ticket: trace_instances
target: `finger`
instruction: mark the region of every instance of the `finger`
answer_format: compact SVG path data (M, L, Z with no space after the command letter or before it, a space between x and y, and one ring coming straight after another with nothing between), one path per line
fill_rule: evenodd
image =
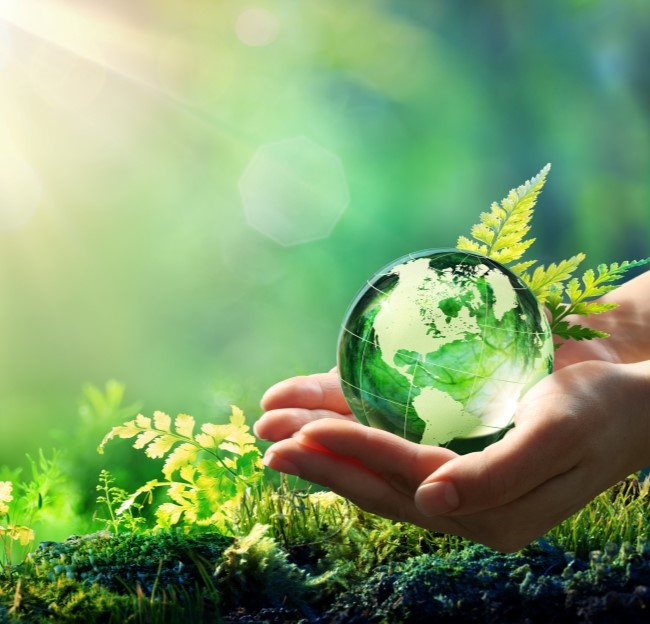
M422 481L443 464L457 455L453 452L442 448L416 444L384 431L348 421L339 419L334 421L322 420L305 425L294 437L302 444L316 448L325 448L331 453L357 461L390 483L392 487L412 497Z
M341 419L349 421L353 420L352 415L343 415L333 411L317 409L313 410L301 408L287 408L272 410L262 415L253 425L253 431L258 438L274 441L278 441L290 437L307 423L326 418Z
M264 463L271 468L299 476L304 479L324 486L347 498L366 511L380 515L390 519L410 522L437 531L458 534L463 530L454 519L440 518L432 519L422 516L414 506L412 497L394 488L381 477L359 463L337 455L324 449L319 451L305 446L294 438L276 443L266 451Z
M267 411L287 407L296 407L308 409L320 409L329 410L343 414L349 414L350 410L342 392L338 375L333 372L303 376L299 376L284 380L269 388L263 396L261 402L262 408Z

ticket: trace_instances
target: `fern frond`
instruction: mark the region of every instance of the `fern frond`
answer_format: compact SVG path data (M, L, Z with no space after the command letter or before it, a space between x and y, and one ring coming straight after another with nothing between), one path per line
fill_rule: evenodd
M650 257L642 260L626 261L609 265L602 264L598 266L597 275L591 268L585 271L579 281L576 277L571 279L561 288L569 301L563 301L556 288L548 297L547 306L551 314L551 328L554 334L562 338L568 338L579 340L608 337L606 333L581 326L577 324L571 325L564 319L570 315L579 315L586 316L602 313L617 308L618 304L590 300L603 295L616 288L615 282L622 277L628 269L650 263Z
M530 260L512 265L509 267L512 272L521 277L525 272L538 262L535 260Z
M603 303L587 301L583 301L573 305L571 314L574 314L584 316L589 316L603 313L617 308L619 304L613 303Z
M556 264L552 263L547 267L541 266L537 267L531 276L527 272L521 275L522 279L535 295L540 303L545 303L551 291L558 288L569 278L586 256L582 253L578 253L577 255Z
M506 265L519 259L536 239L524 239L530 229L530 223L537 198L544 184L551 165L547 164L538 174L517 188L510 191L507 197L500 204L492 203L490 213L482 213L480 217L481 221L472 228L471 234L477 243L461 235L457 242L457 248L482 254Z
M136 440L132 446L137 449L141 449L146 446L156 438L161 435L160 431L154 429L150 429L144 431L138 435L137 434Z
M488 249L486 245L481 245L476 242L471 240L464 236L459 236L456 246L459 249L476 253L483 255L487 255Z
M181 436L187 438L192 438L195 421L193 417L189 415L185 414L178 414L175 419L175 428L177 433Z
M156 429L163 431L170 432L171 424L171 417L167 414L161 411L154 411L154 425Z
M608 333L583 326L579 324L571 324L567 321L562 321L554 325L553 333L558 337L566 339L581 340L590 340L596 338L605 338L609 336Z
M173 473L185 465L194 462L196 459L198 454L199 448L191 443L182 443L167 457L162 470L164 476L171 481Z
M159 435L155 440L151 442L145 451L146 455L151 458L160 458L164 457L178 440L177 436L169 435Z

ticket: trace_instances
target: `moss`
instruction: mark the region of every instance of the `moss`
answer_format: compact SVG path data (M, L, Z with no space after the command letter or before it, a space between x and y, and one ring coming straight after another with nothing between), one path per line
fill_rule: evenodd
M43 543L22 565L0 568L0 622L221 622L225 624L302 622L354 624L416 622L591 622L646 621L650 602L650 548L646 543L648 483L631 479L599 497L552 535L515 554L504 555L460 539L434 534L404 523L393 522L364 512L332 493L303 494L287 487L254 489L234 525L236 537L227 537L216 531L202 533L138 528L134 531L74 536L61 543ZM615 535L630 541L619 544L606 539ZM620 518L619 524L604 523L601 518Z
M244 605L248 611L256 611L267 607L296 609L305 614L309 613L308 602L319 602L319 586L326 582L327 576L315 577L289 560L288 554L282 550L274 539L266 535L268 527L264 525L256 525L248 535L235 541L225 552L223 561L216 569L217 585L221 593L224 608L236 609Z
M432 555L423 555L394 566L384 566L358 588L340 597L328 612L329 621L350 624L415 622L522 622L541 622L620 621L625 609L625 621L647 621L647 610L650 606L650 558L645 548L616 549L616 555L605 555L606 561L603 565L601 553L594 553L591 561L578 560L571 554L542 541L518 553L505 555L480 546L472 546L443 558Z
M27 622L54 621L88 621L125 622L129 615L137 614L146 621L167 622L186 621L190 614L198 622L204 613L212 622L219 607L219 595L212 581L213 570L232 540L214 532L191 536L164 532L116 535L101 532L85 536L74 536L61 543L43 543L25 562L6 573L0 583L0 603L5 606L4 617Z
M347 581L351 588L343 594L339 570L318 577L308 572L316 565L300 566L267 532L267 528L259 525L245 537L234 539L213 533L194 535L160 533L113 535L104 532L41 545L25 564L4 570L0 576L0 622L151 622L296 623L300 622L354 624L416 622L593 622L646 622L650 601L650 549L643 541L635 545L610 543L582 558L543 539L515 554L504 555L476 544L443 554L422 554L376 567L364 581L351 574Z
M176 533L156 532L114 535L106 531L84 536L72 536L62 543L46 543L41 545L18 570L52 581L62 578L77 580L87 586L95 583L117 592L130 588L139 587L147 595L151 595L156 588L179 587L192 587L205 579L205 570L214 567L232 540L217 533L208 533L191 536Z

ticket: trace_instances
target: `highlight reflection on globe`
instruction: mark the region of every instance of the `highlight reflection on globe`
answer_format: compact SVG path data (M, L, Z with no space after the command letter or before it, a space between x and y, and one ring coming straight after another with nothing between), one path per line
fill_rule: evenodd
M362 423L388 431L415 442L448 447L460 452L482 448L496 439L510 426L519 400L532 385L552 371L554 348L548 321L535 296L515 274L495 261L481 255L455 249L421 251L398 259L374 275L351 304L343 324L338 347L338 365L344 394L354 414Z

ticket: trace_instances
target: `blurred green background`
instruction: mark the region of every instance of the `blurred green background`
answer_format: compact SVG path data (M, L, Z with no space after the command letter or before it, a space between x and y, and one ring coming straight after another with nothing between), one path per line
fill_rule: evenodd
M350 300L371 273L398 256L422 248L452 246L490 205L550 162L554 165L534 218L535 256L546 263L584 250L589 265L650 255L650 11L645 0L426 1L261 0L252 4L233 0L107 0L96 4L67 0L0 0L0 464L18 465L41 447L95 447L99 439L85 439L77 407L83 386L118 379L127 386L126 403L140 400L142 411L190 412L199 420L224 420L229 402L238 404L255 420L262 390L283 377L327 369L333 365L339 325Z

